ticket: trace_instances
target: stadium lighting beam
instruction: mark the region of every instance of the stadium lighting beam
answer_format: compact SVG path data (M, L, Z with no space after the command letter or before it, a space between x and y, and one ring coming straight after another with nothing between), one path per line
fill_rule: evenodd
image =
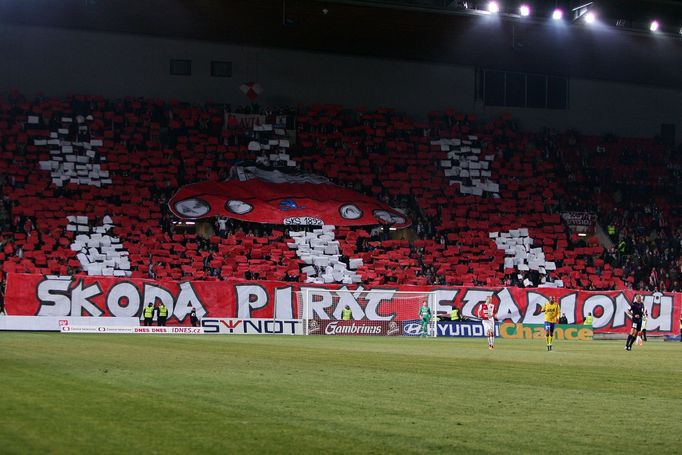
M495 1L490 1L487 6L487 10L491 13L495 14L499 12L500 8L498 3Z
M650 31L654 32L658 31L659 27L659 22L655 20L651 22L650 27L649 26Z
M552 19L556 21L558 21L562 19L563 17L563 11L560 9L555 9L552 14Z
M592 24L594 23L596 19L596 15L591 11L585 14L585 22L588 24Z
M524 4L520 6L519 10L520 14L522 17L526 17L530 15L530 8L528 5Z

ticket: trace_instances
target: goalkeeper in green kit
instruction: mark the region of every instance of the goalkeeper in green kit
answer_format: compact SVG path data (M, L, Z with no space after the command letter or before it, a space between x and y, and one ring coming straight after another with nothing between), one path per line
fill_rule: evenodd
M429 323L432 317L432 313L430 308L428 307L427 302L424 302L422 306L420 307L419 312L419 316L421 320L420 327L420 337L425 337L428 335L428 331Z

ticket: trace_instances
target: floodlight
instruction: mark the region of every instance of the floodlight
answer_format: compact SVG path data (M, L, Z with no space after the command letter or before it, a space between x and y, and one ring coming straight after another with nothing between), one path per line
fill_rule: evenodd
M659 25L658 21L655 20L651 22L650 27L649 26L650 31L654 32L658 30L659 29Z
M525 17L530 15L530 8L528 5L524 4L522 5L521 5L519 9L520 13L521 16Z
M596 19L596 15L591 11L590 11L585 14L585 22L588 24L592 24L594 23Z
M498 13L500 9L499 4L495 1L490 1L487 6L488 11L491 13Z
M555 9L552 14L552 19L556 21L561 20L563 17L563 11L560 9Z

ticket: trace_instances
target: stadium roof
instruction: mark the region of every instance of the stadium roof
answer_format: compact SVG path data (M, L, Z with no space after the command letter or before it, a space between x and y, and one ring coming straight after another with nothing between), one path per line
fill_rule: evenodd
M546 0L497 0L502 11L513 12L522 4L528 5L531 10L531 15L549 17L555 8L559 8L565 11L570 11L574 9L591 3L593 8L599 11L600 16L614 23L620 20L635 23L646 23L650 20L655 19L666 22L671 26L675 26L676 33L682 25L682 5L679 1L667 0L559 0L552 1ZM397 8L420 8L444 11L465 11L469 9L484 10L490 0L332 0L336 3L350 3Z
M240 45L261 46L465 65L519 71L546 73L682 88L682 35L665 35L613 26L603 26L598 30L579 24L564 27L559 33L544 16L532 16L526 20L503 15L501 20L493 21L488 17L457 9L457 1L437 0L391 0L389 7L386 1L246 0L149 0L141 1L65 0L58 2L47 0L8 0L0 3L0 23L77 29L224 42ZM597 0L591 7L596 8L602 21L612 14L624 20L642 17L643 24L648 20L643 11L662 11L667 17L660 19L663 30L679 18L682 28L682 9L676 1L615 1ZM528 0L530 4L573 5L577 2ZM499 0L504 9L513 3Z

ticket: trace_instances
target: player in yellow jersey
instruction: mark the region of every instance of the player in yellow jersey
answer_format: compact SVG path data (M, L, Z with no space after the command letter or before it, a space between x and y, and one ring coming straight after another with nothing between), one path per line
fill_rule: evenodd
M560 306L556 301L554 297L550 297L549 302L543 306L541 312L545 313L544 319L545 321L545 327L547 346L547 351L552 351L552 342L555 325L558 321L560 313Z

